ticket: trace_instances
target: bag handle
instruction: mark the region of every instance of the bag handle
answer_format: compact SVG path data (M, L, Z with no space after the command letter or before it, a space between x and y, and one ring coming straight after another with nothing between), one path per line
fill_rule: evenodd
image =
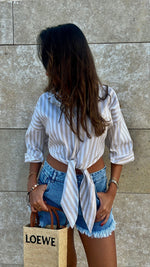
M62 228L60 227L60 222L59 217L57 211L59 211L63 212L63 210L59 208L49 205L45 203L48 209L47 213L48 212L50 213L51 221L51 225L50 229L54 229L54 225L53 214L56 216L57 224L57 229L58 229ZM31 212L30 219L30 227L40 226L39 225L39 219L38 212ZM67 224L67 218L64 226L62 226L63 229Z

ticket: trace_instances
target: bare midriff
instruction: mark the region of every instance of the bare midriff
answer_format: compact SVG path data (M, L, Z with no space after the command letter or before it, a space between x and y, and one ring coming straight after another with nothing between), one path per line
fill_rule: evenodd
M66 173L67 171L67 166L68 168L67 164L65 164L61 162L54 158L49 154L47 157L47 161L50 166L55 169L59 171L64 172ZM101 157L101 158L97 160L97 162L93 164L93 165L88 168L87 169L89 173L93 173L98 171L104 168L105 164L104 165L103 157ZM81 170L76 168L76 174L82 174L82 171Z

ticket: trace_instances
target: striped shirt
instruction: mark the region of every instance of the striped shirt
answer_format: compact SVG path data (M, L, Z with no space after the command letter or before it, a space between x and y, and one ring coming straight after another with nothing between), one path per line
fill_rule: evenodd
M64 195L66 194L65 190L68 185L65 183L71 183L71 175L74 182L74 188L76 189L76 183L75 168L81 169L84 175L83 192L80 188L80 195L76 190L73 202L76 210L73 222L71 222L71 218L67 218L73 228L77 216L79 199L84 198L86 187L90 195L90 190L93 186L93 182L90 175L86 169L92 165L103 155L105 147L105 141L109 149L110 159L111 162L117 164L124 164L134 160L133 145L130 135L124 120L116 93L110 86L108 90L109 95L103 100L98 102L99 111L102 117L109 122L109 126L107 126L105 131L101 136L96 137L90 122L88 124L89 130L91 134L91 138L88 138L85 131L80 127L80 135L83 141L82 143L73 132L68 124L66 123L64 114L63 113L60 120L61 111L60 108L61 104L51 92L43 93L40 97L35 108L32 119L25 136L27 151L25 155L25 162L43 162L44 157L43 155L45 144L48 148L50 155L60 161L68 165L64 186ZM95 218L95 217L91 223L86 219L86 213L84 217L89 229L91 232ZM93 207L93 216L95 216L95 206L96 200L91 200ZM103 96L103 90L100 86L99 96ZM62 200L62 205L65 213L68 214L65 210L65 205ZM93 194L90 199L94 198ZM74 116L74 124L76 119ZM82 210L84 209L84 204Z

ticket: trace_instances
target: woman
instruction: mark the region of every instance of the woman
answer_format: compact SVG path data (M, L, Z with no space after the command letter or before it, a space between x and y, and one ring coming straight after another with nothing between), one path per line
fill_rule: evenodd
M89 267L113 267L117 266L115 241L115 223L112 212L112 206L114 201L123 164L130 162L134 159L132 140L131 139L122 115L117 97L115 92L112 88L102 85L98 77L92 55L86 39L80 29L73 24L58 25L60 26L45 29L38 35L38 54L45 68L48 79L48 85L44 94L41 95L36 105L32 120L26 133L26 140L27 152L25 156L25 161L30 163L30 169L28 183L28 188L31 210L35 212L39 212L40 224L43 227L50 223L50 219L45 202L54 206L62 208L64 212L60 217L61 225L65 222L66 216L69 224L69 241L68 266L76 266L76 257L73 238L73 233L74 225L78 229L86 254ZM111 175L108 188L107 186L106 168L103 159L106 135L110 153L111 169ZM45 144L48 144L48 156L41 168L44 157L43 153Z

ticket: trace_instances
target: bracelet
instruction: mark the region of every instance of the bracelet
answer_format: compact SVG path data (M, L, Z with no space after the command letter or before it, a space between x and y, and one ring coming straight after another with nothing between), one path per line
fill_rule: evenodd
M28 195L40 185L38 184L36 184L32 186L29 192L27 192L27 196Z
M117 187L118 190L119 188L119 183L116 181L114 177L109 180L109 185L108 183L109 187L111 183L114 183Z

